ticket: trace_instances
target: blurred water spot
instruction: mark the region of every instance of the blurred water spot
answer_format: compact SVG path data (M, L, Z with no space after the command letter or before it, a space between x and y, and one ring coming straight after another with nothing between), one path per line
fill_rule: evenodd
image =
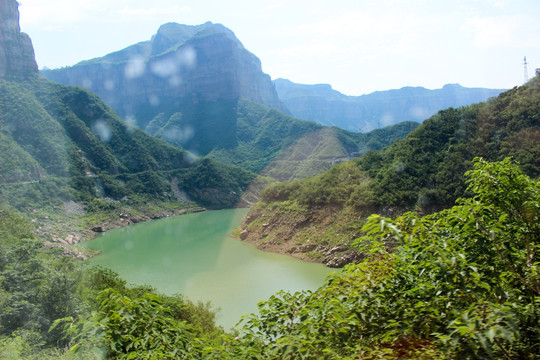
M185 154L184 159L186 161L190 164L194 164L198 161L200 160L197 153L193 150L189 150L190 152Z
M109 126L104 120L101 119L96 121L92 127L92 131L104 142L108 142L112 136L112 132Z
M164 139L172 143L176 143L185 144L194 137L195 132L192 126L188 126L181 128L180 126L168 127L166 132L163 136Z
M159 97L153 94L149 96L149 101L152 106L158 106L160 105L160 101Z
M112 91L113 90L115 86L114 81L110 80L106 80L104 84L105 89L109 91Z
M414 119L418 120L422 120L426 119L429 115L429 113L426 108L420 107L412 107L409 111L409 113Z
M196 66L196 51L191 47L186 47L179 50L174 54L158 60L154 62L150 65L150 69L153 74L162 78L168 78L171 85L173 86L177 86L181 83L182 79L180 75L183 69L190 69Z
M182 81L180 76L179 75L175 75L169 78L169 82L171 86L175 87L180 85Z
M91 80L88 78L84 78L86 79L83 79L82 83L83 87L89 89L91 88L93 84Z
M381 118L381 123L382 127L383 127L394 124L394 119L393 115L389 113L385 113Z
M129 116L126 116L125 121L128 124L127 129L129 133L133 133L137 127L137 121L135 117L131 115L127 115Z
M395 161L392 166L393 170L397 173L400 173L404 171L405 167L404 163L401 161Z
M174 58L169 57L155 62L150 65L150 69L152 73L160 77L165 78L169 77L175 74L179 69L179 64L177 64Z
M181 64L186 67L188 68L192 68L196 66L196 52L192 47L188 46L188 47L183 48L177 53L177 57Z
M136 57L132 57L128 63L125 68L125 76L129 79L133 79L141 76L144 74L146 66L144 58L140 56L134 56Z
M135 244L131 241L129 240L127 241L126 241L124 246L127 251L129 251L133 249L134 245Z

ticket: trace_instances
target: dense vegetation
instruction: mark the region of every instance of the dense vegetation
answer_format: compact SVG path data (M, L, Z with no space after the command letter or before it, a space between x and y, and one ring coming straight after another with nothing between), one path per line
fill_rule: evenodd
M370 154L362 159L359 164L375 180L374 185L375 195L380 205L393 206L447 207L464 194L465 186L463 173L471 167L472 157L479 156L491 161L497 161L509 156L522 165L523 171L532 178L540 175L540 89L540 78L536 77L524 86L514 88L487 102L457 109L447 109L427 120L413 133L384 152Z
M245 317L234 334L224 333L213 325L213 317L204 304L195 305L181 298L158 295L146 287L129 288L117 276L103 269L84 271L71 260L39 251L23 219L8 212L2 211L2 298L0 352L3 358L55 358L77 356L87 359L107 357L113 359L189 358L194 359L328 359L343 358L380 359L384 358L445 359L460 358L535 359L538 355L540 282L538 254L540 247L540 183L522 174L520 168L508 160L492 164L481 159L476 161L474 170L468 172L468 191L474 196L459 200L453 208L422 217L409 212L393 220L377 215L371 216L364 227L366 234L355 243L371 255L364 262L347 266L344 270L329 277L325 285L313 292L279 293L259 304L259 312ZM387 241L394 243L394 252L386 252ZM61 346L71 345L71 353L62 352ZM45 276L35 277L35 269Z
M60 328L50 329L56 319L68 317L86 316L100 307L100 292L106 289L130 298L137 298L145 294L164 303L170 309L168 314L172 319L186 321L194 334L212 336L221 332L214 324L214 314L208 310L208 304L194 304L180 296L168 296L156 294L154 290L147 286L131 288L115 274L108 270L99 268L88 269L84 264L70 257L64 256L57 250L43 250L43 241L35 236L32 225L24 217L6 209L0 209L0 359L48 359L67 358L69 354L64 351L68 343Z
M255 175L235 167L219 164L211 160L202 162L187 152L169 145L122 121L95 95L81 88L58 85L36 77L23 82L0 80L0 146L3 151L0 164L0 179L3 202L21 210L54 205L70 200L87 203L96 198L109 198L114 200L129 199L145 196L164 201L178 200L199 202L212 207L234 206ZM193 180L203 178L208 182L220 183L219 187L205 188L204 184Z
M347 158L353 154L357 156L371 150L378 150L391 144L416 128L419 124L408 122L365 134L353 133L337 128L328 128L312 122L295 119L281 112L245 99L241 99L235 102L231 101L199 102L194 105L188 102L182 104L180 113L176 107L169 109L165 106L160 108L161 112L152 119L146 127L146 131L178 147L189 149L193 148L200 152L227 164L234 164L250 171L267 175L282 181L289 181L321 173L331 167L333 160Z
M456 358L533 359L539 356L539 318L540 282L538 254L540 247L540 183L522 175L521 170L508 160L498 163L489 163L479 160L473 171L468 172L468 189L474 197L459 200L453 208L422 217L409 212L393 220L374 214L363 228L369 235L358 240L356 244L372 254L370 259L358 265L351 264L340 273L328 279L327 284L315 292L281 293L260 304L259 314L247 318L243 345L263 354L260 358L350 358L373 359L385 358L446 359ZM395 251L388 253L385 248L388 241L396 243Z
M510 155L523 166L524 173L535 178L540 174L540 78L535 78L524 86L510 90L487 102L457 109L447 109L426 120L405 138L396 142L383 151L371 152L353 161L357 167L368 175L372 182L370 189L373 195L367 197L365 204L351 192L352 196L338 202L344 205L348 202L362 206L375 202L377 206L409 208L417 206L421 208L442 208L451 206L456 199L464 195L466 186L463 173L471 168L472 160L475 156L481 156L494 162ZM333 168L328 174L291 184L280 184L274 189L268 189L262 198L267 202L285 200L284 193L291 193L290 200L301 199L305 205L315 205L326 202L329 193L339 191L342 180L333 175L343 170Z

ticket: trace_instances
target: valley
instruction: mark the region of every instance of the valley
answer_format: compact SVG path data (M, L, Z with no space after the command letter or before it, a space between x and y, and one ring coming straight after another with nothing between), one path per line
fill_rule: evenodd
M533 359L538 356L538 252L540 248L540 75L507 91L446 85L440 91L408 87L351 98L326 85L305 85L269 78L259 61L226 26L209 22L199 25L163 24L150 40L66 68L38 71L31 40L19 27L19 3L14 0L0 1L0 358L57 359L92 358L287 359L393 358L422 359L479 358Z

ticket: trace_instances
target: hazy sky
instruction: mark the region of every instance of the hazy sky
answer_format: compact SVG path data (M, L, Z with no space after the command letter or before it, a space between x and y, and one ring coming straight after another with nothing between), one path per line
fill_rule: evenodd
M447 83L459 83L464 86L475 87L508 88L524 83L523 57L527 56L529 77L533 77L535 68L540 68L540 0L534 0L262 0L19 0L21 29L32 37L39 67L53 68L72 65L82 60L98 57L152 37L162 23L173 22L194 25L210 21L220 23L233 30L245 47L261 59L263 70L274 79L281 77L305 84L328 83L345 94L356 95L406 86L438 88Z

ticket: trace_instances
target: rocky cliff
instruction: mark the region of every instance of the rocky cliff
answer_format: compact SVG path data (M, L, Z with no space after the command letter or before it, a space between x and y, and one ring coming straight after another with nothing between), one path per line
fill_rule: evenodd
M463 87L457 84L449 84L440 89L431 90L421 87L406 87L399 89L375 92L370 94L359 96L347 96L335 90L328 84L307 85L303 84L297 84L285 79L276 79L274 83L280 99L294 116L300 119L314 121L327 126L337 126L347 130L364 132L405 121L412 121L421 122L438 111L450 107L460 107L483 101L495 96L503 91L499 89L471 88Z
M169 115L205 104L205 109L211 109L215 103L233 101L243 98L271 107L286 110L279 100L270 77L262 72L260 60L244 48L233 32L222 25L209 22L198 26L190 26L171 23L163 25L151 40L136 44L120 51L103 57L82 62L72 67L53 70L42 71L43 75L51 80L66 84L83 86L95 92L124 118L136 121L137 125L143 128L159 113L165 113Z
M4 0L0 2L0 78L21 79L39 73L35 59L32 43L28 35L20 32L19 19L18 2L15 0Z

